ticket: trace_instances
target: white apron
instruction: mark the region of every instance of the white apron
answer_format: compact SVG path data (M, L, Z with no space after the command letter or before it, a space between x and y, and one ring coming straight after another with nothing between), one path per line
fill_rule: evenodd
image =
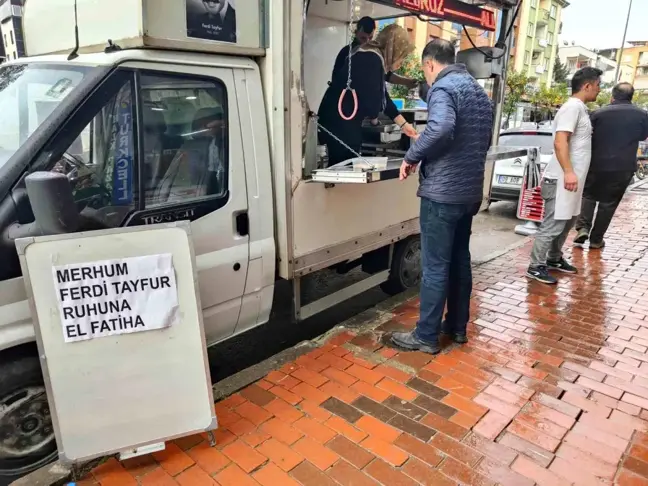
M574 131L570 139L570 158L573 169L578 178L578 187L576 192L572 192L565 189L564 184L564 173L561 169L557 171L558 178L557 180L555 212L554 220L570 220L580 214L583 191L591 160L591 152L592 125L585 104L581 101L571 97L570 102L576 102L582 104L582 110L580 114Z

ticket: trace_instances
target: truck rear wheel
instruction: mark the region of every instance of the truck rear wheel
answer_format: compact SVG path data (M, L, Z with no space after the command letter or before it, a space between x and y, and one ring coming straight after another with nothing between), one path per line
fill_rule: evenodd
M8 484L13 480L23 476L55 460L57 456L56 446L51 416L39 360L35 354L14 356L0 362L0 484Z
M421 278L421 252L420 237L417 235L408 238L396 244L393 255L389 279L381 285L381 289L388 294L393 295L400 293L412 288L418 288Z

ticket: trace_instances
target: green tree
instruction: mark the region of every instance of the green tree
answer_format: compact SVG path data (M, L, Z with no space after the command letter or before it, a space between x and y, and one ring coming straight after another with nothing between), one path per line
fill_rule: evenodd
M411 53L405 60L400 68L396 72L396 74L421 81L425 80L421 65L420 56L415 53ZM414 91L407 88L408 87L397 85L391 85L389 90L391 98L401 98L405 100L405 107L407 108L414 107L416 95Z
M556 84L551 87L549 87L545 84L532 92L529 100L535 107L538 118L536 119L552 119L554 114L558 107L562 105L568 98L568 90L566 84Z
M511 116L515 111L517 106L528 94L527 88L529 81L527 75L523 73L519 73L512 69L509 69L506 81L506 87L503 111L506 117L506 125L508 126Z
M569 73L567 66L563 64L557 54L556 56L554 68L554 82L562 84L567 82L567 77Z
M634 104L645 109L648 109L648 91L640 91L635 94L634 100Z

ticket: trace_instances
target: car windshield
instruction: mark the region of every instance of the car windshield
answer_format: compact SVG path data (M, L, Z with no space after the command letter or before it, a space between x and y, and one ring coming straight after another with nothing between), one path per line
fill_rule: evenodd
M540 147L540 154L549 155L553 154L553 137L549 134L545 134L541 135L537 134L504 134L500 136L499 143L500 146L516 147Z
M28 63L24 64L8 64L0 69L0 169L62 101L75 89L92 68L65 64L51 64Z

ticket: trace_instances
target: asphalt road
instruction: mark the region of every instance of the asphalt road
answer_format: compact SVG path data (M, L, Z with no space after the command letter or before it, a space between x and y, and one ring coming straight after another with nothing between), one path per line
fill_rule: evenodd
M281 281L275 288L275 300L270 321L265 325L230 339L209 349L209 354L212 382L216 382L268 358L302 341L313 339L348 319L376 305L389 297L378 288L374 288L331 309L300 323L293 323L292 316L290 282ZM474 220L471 250L474 262L479 263L494 253L524 239L512 231L519 222L515 217L516 203L499 202L492 205L489 211L480 213ZM341 276L334 272L319 274L303 283L304 291L312 298L321 297L352 281L361 279L365 275L358 271Z

